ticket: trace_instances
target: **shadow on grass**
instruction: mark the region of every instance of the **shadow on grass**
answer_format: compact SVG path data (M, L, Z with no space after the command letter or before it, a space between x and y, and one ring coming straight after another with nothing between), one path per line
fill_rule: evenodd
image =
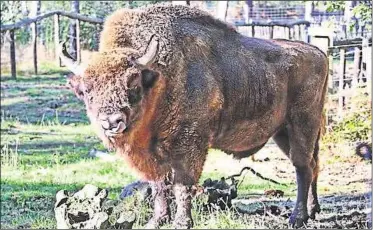
M5 117L12 117L23 123L39 124L42 122L46 123L51 122L56 122L62 124L69 124L73 123L82 124L88 124L88 119L85 112L84 107L77 99L73 98L68 99L58 98L54 95L50 96L50 100L46 99L42 100L36 99L30 99L26 101L16 102L12 103L8 105L2 105L1 108Z
M58 121L65 124L78 123L87 123L88 119L85 113L84 106L66 86L66 79L62 76L70 72L64 71L57 71L50 75L26 76L19 76L16 81L8 76L1 76L2 87L2 105L1 109L3 114L2 118L12 117L17 119L20 121L35 124L39 121Z
M35 182L29 183L31 182L21 182L9 180L6 179L1 181L1 192L2 190L1 199L3 201L17 201L17 199L30 199L51 198L55 198L56 193L60 190L66 190L69 192L75 192L83 188L86 184L81 183L67 184L60 184L43 182L39 183ZM117 192L122 190L123 184L118 186L109 188L101 187L109 190L109 192ZM101 186L95 185L99 187Z
M10 144L6 147L13 150L17 149L18 159L21 165L27 165L27 167L44 166L52 167L53 165L60 164L69 164L78 163L82 161L88 160L93 158L88 153L93 149L102 151L106 151L101 142L98 140L92 138L92 139L84 141L58 141L54 140L42 141L37 141L38 139L33 143L20 144L16 145L14 144Z
M18 83L22 82L26 83L38 81L50 81L66 79L63 77L71 73L70 71L60 70L50 70L48 71L44 71L38 74L39 75L33 75L29 73L31 72L23 71L17 72L17 76L16 79L12 78L10 74L9 73L3 74L1 74L1 82L18 82Z

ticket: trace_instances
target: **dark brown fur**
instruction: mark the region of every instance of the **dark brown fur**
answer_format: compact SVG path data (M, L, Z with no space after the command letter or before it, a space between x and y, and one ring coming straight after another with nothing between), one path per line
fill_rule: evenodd
M309 210L311 217L319 210L316 191L316 184L318 168L318 141L327 80L327 60L324 54L316 48L305 43L282 40L265 40L245 37L237 33L229 26L196 9L180 6L157 5L152 7L136 10L119 10L107 19L101 38L100 50L85 72L83 76L74 80L81 82L89 117L96 126L100 136L108 146L114 147L136 169L147 179L158 183L172 173L178 207L174 226L190 227L192 223L190 212L190 200L185 194L190 186L197 183L202 171L208 148L218 148L238 158L247 157L259 150L272 137L290 159L297 170L298 193L296 206L290 222L299 226L308 220L307 207L307 195L309 190ZM113 138L105 137L96 119L101 113L108 114L122 111L125 106L130 110L129 128L123 133ZM155 35L159 40L159 47L155 62L146 68L157 76L151 88L147 89L139 83L144 74L127 60L142 56ZM141 101L136 104L128 103L129 92L133 87L137 89L141 88ZM165 217L157 213L151 222L157 228L157 220ZM160 201L155 205L165 213L165 208L159 208L166 202Z

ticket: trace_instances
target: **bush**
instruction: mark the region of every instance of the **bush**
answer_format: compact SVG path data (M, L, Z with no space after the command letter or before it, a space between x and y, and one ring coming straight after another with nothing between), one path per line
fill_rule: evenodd
M367 141L371 142L371 134L372 136L371 127L371 121L372 117L371 102L369 94L366 93L366 88L362 89L356 89L356 93L354 97L351 98L349 107L353 103L356 112L346 113L346 116L324 136L323 140L327 143L332 143L336 144L342 142L360 142Z

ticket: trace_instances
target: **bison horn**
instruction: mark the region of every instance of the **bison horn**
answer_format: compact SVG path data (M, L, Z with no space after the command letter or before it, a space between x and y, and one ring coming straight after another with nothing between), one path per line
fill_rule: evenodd
M150 43L147 48L147 52L141 57L136 60L136 64L140 65L141 66L148 66L153 63L154 63L157 53L158 49L158 41L156 38L152 38Z
M71 71L76 75L82 75L84 71L84 70L78 63L75 59L71 57L66 48L66 41L61 43L60 44L59 51L59 55L61 59L61 62Z

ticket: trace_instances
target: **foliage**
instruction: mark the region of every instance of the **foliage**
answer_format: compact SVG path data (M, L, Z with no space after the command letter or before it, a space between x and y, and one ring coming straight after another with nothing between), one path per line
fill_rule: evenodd
M353 15L357 18L361 20L363 23L366 22L368 23L369 21L371 24L372 18L372 6L370 1L370 5L366 4L360 4L354 7L352 11Z
M327 4L326 6L327 8L325 9L329 12L337 11L341 11L344 10L345 6L345 1L330 1L325 4Z
M367 25L371 24L372 18L372 5L371 1L360 1L357 5L352 8L352 16L356 17L360 22L362 24L367 24ZM345 1L328 1L327 4L327 8L326 8L328 12L338 11L342 11L345 10Z
M333 132L335 132L335 135L340 138L351 142L357 142L367 140L369 140L371 131L371 113L368 111L360 113L354 113L351 115L347 117L335 127L333 128Z
M93 17L103 18L103 19L118 9L123 8L136 8L144 5L151 4L161 1L154 0L152 1L80 1L80 13L86 15ZM1 1L1 24L10 24L18 21L27 16L23 13L22 4L27 8L31 8L32 1L28 2L16 1ZM97 47L98 39L96 33L99 32L100 28L93 24L82 22L80 24L80 30L81 48L91 50ZM40 32L38 39L45 45L54 45L53 38L54 40L54 32L53 17L48 17L37 23ZM70 1L41 1L41 14L55 10L60 10L71 11ZM17 43L24 44L31 42L31 34L28 26L23 28L16 30L15 37ZM71 20L65 17L60 17L60 36L63 40L68 38L69 25Z
M18 21L24 16L22 10L22 6L20 1L0 1L1 14L1 23L14 23ZM18 42L22 44L26 44L30 41L31 37L30 33L29 28L22 28L16 31L15 32L15 36ZM4 41L3 37L2 39L2 43Z
M371 101L368 95L364 91L364 89L356 89L356 94L351 99L349 106L354 104L356 111L351 113L350 113L345 116L343 120L333 127L331 131L324 137L324 141L331 143L339 143L344 141L351 142L357 142L366 141L370 140L372 135L371 126L372 114L370 105Z

